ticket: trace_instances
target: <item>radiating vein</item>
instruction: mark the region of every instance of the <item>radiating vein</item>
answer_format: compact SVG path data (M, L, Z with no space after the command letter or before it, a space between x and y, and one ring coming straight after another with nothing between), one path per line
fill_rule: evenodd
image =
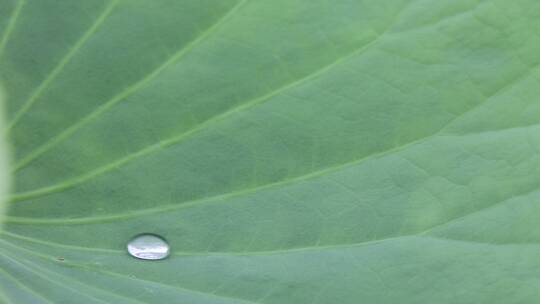
M388 155L424 141L436 135L433 134L414 141L380 152L372 154L344 163L314 171L305 174L275 182L254 187L208 197L206 197L168 206L162 206L154 208L144 209L127 213L120 215L114 215L99 217L101 219L109 221L111 220L122 219L138 216L169 211L183 208L187 208L205 202L214 202L254 193L268 189L299 183L358 165L366 161ZM44 194L33 192L12 197L11 202L16 202L31 199ZM84 223L84 218L70 219L67 221L74 222ZM9 217L5 219L9 223ZM96 217L91 219L98 219Z
M452 224L460 221L464 219L487 211L493 209L497 208L506 203L512 202L515 199L521 197L528 196L536 192L540 191L537 186L533 188L533 189L524 193L518 194L511 197L495 203L488 206L471 212L455 218L449 219L449 220L439 224L431 227L420 234L428 234L438 229Z
M8 125L8 130L12 129L24 115L24 114L28 112L42 94L50 85L62 71L65 67L83 46L87 41L91 37L95 34L113 10L119 0L111 0L100 15L99 15L88 29L66 54L32 94L16 113Z
M42 300L46 303L55 304L37 292L24 284L17 278L13 275L6 271L1 268L0 269L0 273L2 273L4 277L5 277L10 280L18 286L25 290L29 293L38 298ZM2 287L0 285L0 292ZM13 302L8 302L11 303Z
M96 300L98 302L103 303L107 303L95 297L90 295L84 294L77 290L66 285L63 285L42 274L42 273L35 270L24 263L23 263L17 259L2 252L0 252L0 255L18 265L39 277L56 285L61 287L72 291L83 296ZM0 242L2 242L1 238Z
M134 84L125 89L98 107L94 111L52 138L31 152L14 166L15 172L23 168L44 153L69 137L79 129L97 118L120 102L134 94L146 86L163 71L187 54L196 46L215 31L247 1L248 0L241 0L226 13L222 16L210 27L198 35L191 41L171 56L162 64Z
M55 243L44 240L34 238L9 232L5 230L1 230L0 235L4 235L22 241L24 241L42 245L56 247L62 249L76 250L83 251L89 251L95 253L99 253L103 254L105 253L114 254L125 253L125 251L111 249L92 247L86 247L70 245L66 245L58 243ZM5 238L4 241L8 241Z
M180 286L167 284L159 282L130 277L120 273L92 268L84 265L76 264L72 265L88 271L96 272L111 276L115 276L130 280L153 284L176 290L176 291L184 293L195 294L202 296L218 299L222 299L240 301L246 304L260 304L262 303L254 302L249 300L222 295L212 293L195 289L187 288ZM6 243L15 250L27 253L43 259L54 260L54 257L44 253L39 253L17 245L6 240L0 239L0 242ZM90 288L99 290L117 297L120 297L142 303L134 298L124 296L112 293L109 291L83 282L77 281L80 284ZM65 275L52 270L43 270L46 272L51 273L66 278L70 278ZM37 262L30 262L29 260L25 259L29 263L36 265Z
M149 304L149 303L141 301L133 297L128 297L120 294L116 294L108 290L77 280L73 280L73 278L59 272L50 270L38 265L37 261L32 261L28 258L22 258L20 254L15 256L11 256L12 260L16 260L20 264L24 265L29 270L31 266L40 272L39 276L43 278L43 274L50 274L66 280L63 282L72 282L75 284L62 284L61 286L65 287L70 290L82 295L95 299L103 303L108 303L94 296L86 292L84 293L76 286L85 287L92 291L96 291L108 297L111 297L119 299L124 299L130 303ZM47 257L47 259L54 260L54 257L44 254L36 254L36 253L1 239L0 242L3 242L7 244L15 250L38 256L42 258ZM47 275L47 280L54 283L56 285L60 283L55 280L54 281ZM75 285L72 287L67 287L67 285ZM38 272L31 270L37 274Z
M246 111L292 88L296 87L320 76L329 71L334 67L362 53L377 42L392 26L388 26L386 30L371 41L309 74L290 83L284 85L266 94L244 102L229 110L212 117L192 128L180 134L150 145L130 154L100 167L85 174L57 184L13 195L10 199L11 202L23 201L66 190L98 177L111 171L117 170L126 165L134 161L165 149L181 142L202 131L212 127L239 112ZM481 105L485 105L490 100L508 91L523 80L528 78L536 72L540 64L537 64L527 69L525 73L520 73L515 77L498 88L491 94L485 97L484 101L454 118L448 125L468 113L478 109ZM395 24L398 18L395 18Z
M296 184L355 166L359 165L370 160L383 157L422 143L443 133L456 120L482 106L490 98L486 98L484 101L479 103L458 115L446 123L436 132L421 138L389 149L384 151L378 152L344 163L314 171L305 174L276 182L213 196L205 197L181 203L144 209L118 214L96 217L88 217L65 219L67 218L53 219L23 218L7 217L5 222L14 222L30 224L80 224L122 220L131 218L186 208L190 208L197 205L204 203L218 202L233 198L251 194L273 188ZM493 94L499 94L499 91Z
M109 221L117 219L121 219L185 208L205 202L217 201L244 195L272 188L301 182L345 169L350 167L355 166L372 159L377 158L400 151L414 145L419 144L443 133L455 122L464 116L487 104L490 100L512 88L518 82L526 77L526 76L520 75L501 88L486 96L483 101L476 104L448 121L438 130L434 133L383 151L376 152L347 162L310 172L306 174L294 177L276 182L209 197L205 197L178 204L134 211L120 215L113 215L100 217L101 220ZM139 154L132 154L129 158L125 158L100 169L106 171L91 172L91 175L85 175L68 183L52 186L12 196L10 202L24 201L71 188L94 177L119 167L133 158L139 158L169 145L161 144L149 147L138 152ZM78 221L80 220L84 222L85 218L71 219L69 221ZM529 69L527 76L531 74Z
M434 230L444 227L468 217L496 208L505 203L519 197L527 196L535 192L540 191L536 186L533 190L518 194L485 207L458 216L418 231L414 231L407 234L389 236L382 238L363 241L350 243L298 247L270 250L249 251L201 252L175 251L172 255L181 256L247 256L270 255L277 255L303 252L308 251L334 250L338 249L379 244L384 242L416 237L427 238L438 238L430 234ZM47 246L83 251L92 251L104 253L114 253L119 252L111 249L96 249L63 244L40 240L7 232L2 232L2 234L30 242ZM67 221L43 221L30 219L29 223L16 221L13 223L24 224L72 224ZM492 244L495 245L514 245L512 244ZM5 239L2 241L12 243ZM534 246L539 244L530 244Z
M28 199L68 189L111 171L116 170L129 163L138 159L160 151L175 144L179 143L197 133L211 127L235 114L252 108L268 100L286 90L292 88L318 76L331 68L343 60L357 53L358 49L348 56L342 57L312 74L281 87L267 94L245 102L225 112L219 114L199 124L193 128L179 135L169 138L148 146L96 169L88 173L73 179L69 181L65 181L57 185L50 186L13 196L10 201L14 202ZM373 41L360 49L362 50L372 44Z
M380 40L391 27L390 25L385 32L381 33L368 42L359 47L354 49L346 54L341 56L306 75L289 83L283 85L265 94L243 102L228 110L212 117L190 129L180 134L150 145L130 154L71 180L62 182L62 183L30 191L12 196L10 200L12 202L21 201L69 189L108 172L118 169L133 161L160 151L166 148L179 143L202 131L212 127L224 120L228 119L237 113L249 110L288 90L299 86L313 80L352 58L363 53Z
M0 60L1 58L6 46L9 39L16 26L17 21L24 5L26 1L27 0L19 0L16 5L16 6L13 10L11 17L9 19L8 23L0 41Z
M312 246L288 248L284 249L255 251L231 252L188 252L177 251L173 254L181 256L206 256L215 255L219 256L224 255L247 256L256 255L264 255L283 254L306 251L319 250L332 250L334 249L368 245L373 244L377 244L381 242L413 237L432 237L430 233L437 229L450 225L463 219L498 207L517 198L528 196L540 190L535 186L530 190L523 193L515 194L510 197L490 205L458 216L418 231L414 231L407 234L390 236L383 238L351 243ZM70 245L66 245L27 237L5 231L0 233L18 239L42 245L81 251L86 251L90 250L95 252L108 253L117 253L112 249L102 249L81 247ZM28 223L15 221L15 223L24 224L53 224L52 221L47 222L33 221L30 218ZM53 223L65 225L70 223L66 221L60 221ZM4 242L11 242L4 240Z

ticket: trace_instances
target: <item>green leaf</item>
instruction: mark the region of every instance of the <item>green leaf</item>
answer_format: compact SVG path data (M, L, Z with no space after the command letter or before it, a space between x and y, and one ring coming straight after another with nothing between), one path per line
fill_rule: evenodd
M3 92L4 91L0 90L0 155L0 232L2 231L3 219L5 211L6 200L9 194L10 179L9 168L8 154L8 150L5 138L5 130L3 113L4 99ZM8 301L4 294L4 287L2 283L0 286L0 302L2 303Z
M10 197L0 241L1 303L243 303L247 304L358 303L537 303L540 299L540 184L540 34L540 1L410 0L150 0L39 0L0 0L0 72L7 96L9 138L15 149L11 166L15 189ZM158 234L170 243L172 255L162 261L142 261L127 255L126 243L140 233Z
M5 210L5 202L9 194L10 179L9 168L8 153L9 155L8 149L5 138L5 130L3 113L4 107L4 100L3 91L0 87L0 153L0 232L1 230L1 226L3 223L3 218Z

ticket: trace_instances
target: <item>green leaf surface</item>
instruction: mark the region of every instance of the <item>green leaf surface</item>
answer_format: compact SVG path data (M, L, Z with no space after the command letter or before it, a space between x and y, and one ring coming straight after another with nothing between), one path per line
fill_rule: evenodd
M4 113L4 100L3 91L0 87L0 231L2 231L3 219L4 214L5 210L6 200L9 196L10 180L9 159L8 161L9 150L5 138L5 129L3 111Z
M6 90L9 138L15 149L11 166L14 185L0 238L0 303L153 303L226 304L489 303L538 303L540 299L540 36L540 2L535 0L268 0L38 0L0 0L0 76ZM154 233L167 239L173 254L163 261L143 261L130 257L124 247L138 233Z

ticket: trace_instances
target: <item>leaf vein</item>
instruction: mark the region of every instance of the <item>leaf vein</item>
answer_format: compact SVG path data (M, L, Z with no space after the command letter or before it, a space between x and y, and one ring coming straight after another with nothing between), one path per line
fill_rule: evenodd
M0 57L1 57L4 51L9 39L10 38L12 33L15 29L17 21L24 5L25 5L26 1L27 0L19 0L11 15L9 19L8 24L3 35L0 41Z
M167 59L167 60L141 79L119 93L98 107L92 112L47 141L30 153L14 166L14 173L25 167L44 153L73 135L77 130L96 119L120 102L137 92L148 84L164 70L168 67L176 62L212 33L216 31L233 13L237 11L240 6L248 0L241 0L231 9L206 30L199 34L191 41Z
M22 201L69 189L94 178L111 171L116 170L129 163L142 157L147 156L179 143L193 135L212 126L217 123L230 117L237 113L251 109L256 106L289 89L300 85L318 77L343 62L364 52L382 38L388 30L386 30L367 43L359 47L312 72L302 77L280 87L264 95L245 101L234 107L210 118L183 133L158 142L150 145L130 154L98 168L88 173L77 177L72 180L30 191L12 196L10 200L12 202ZM26 165L28 162L23 160L22 164ZM17 165L16 168L21 169L22 165Z
M14 115L12 119L8 124L8 131L15 127L20 120L32 107L42 94L56 78L61 73L64 68L84 45L89 38L93 36L93 34L97 32L99 28L105 21L112 11L118 2L118 0L112 0L105 8L103 11L88 29L46 77L28 99Z

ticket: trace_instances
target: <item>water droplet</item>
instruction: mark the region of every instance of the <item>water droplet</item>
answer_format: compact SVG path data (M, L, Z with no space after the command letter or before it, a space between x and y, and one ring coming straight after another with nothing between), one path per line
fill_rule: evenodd
M137 258L147 260L159 260L164 259L169 256L170 252L170 248L167 242L162 238L156 235L152 234L141 234L134 237L127 245L127 249L130 255Z

